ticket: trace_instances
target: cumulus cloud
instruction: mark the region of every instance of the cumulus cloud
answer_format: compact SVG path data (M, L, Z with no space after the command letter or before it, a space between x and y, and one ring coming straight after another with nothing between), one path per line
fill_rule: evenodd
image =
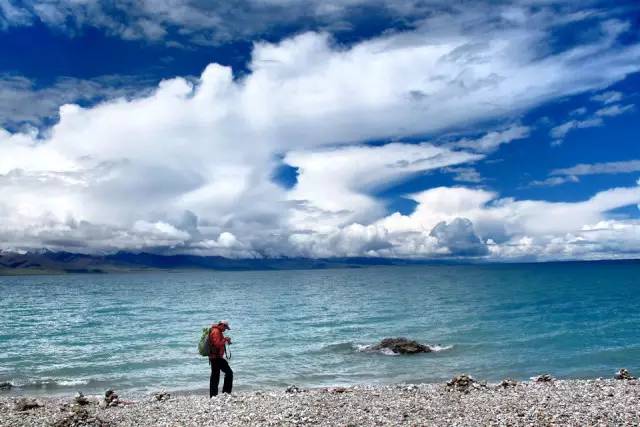
M291 151L287 154L283 161L298 169L297 185L288 193L289 200L304 202L303 209L293 208L294 215L292 221L293 229L323 230L329 227L343 225L355 222L369 223L385 215L385 208L381 201L370 195L374 190L389 186L410 175L479 159L479 155L463 152L456 152L429 144L407 144L393 143L378 147L361 146L306 152ZM323 222L317 220L318 211L324 218Z
M473 225L471 221L465 218L456 218L448 224L444 221L437 224L428 235L437 239L439 245L443 246L452 255L466 256L479 255L485 255L488 251L486 246L474 232Z
M419 235L443 222L449 223L458 218L466 218L473 226L474 231L481 241L485 242L491 257L506 259L567 259L584 257L590 254L602 256L609 250L608 242L599 242L596 235L589 236L590 246L584 246L591 225L607 221L622 227L637 229L637 220L612 220L607 217L609 211L626 206L632 206L640 200L640 186L627 188L617 188L601 192L584 201L572 203L506 199L500 199L496 193L483 190L441 187L425 191L412 196L418 203L416 211L409 215L393 214L379 221L376 225L384 227L390 235ZM625 252L639 252L639 242L636 232L624 241Z
M528 8L505 18L510 24L470 29L446 16L437 16L420 28L386 35L349 46L339 46L326 33L307 33L275 43L256 42L246 75L236 80L230 68L211 63L197 80L178 78L164 81L151 92L131 98L108 99L93 106L64 105L58 110L59 121L41 133L0 130L0 240L5 248L64 247L90 252L123 249L160 250L233 256L331 255L403 256L480 256L484 250L463 248L487 246L489 256L500 256L502 248L520 239L549 239L582 232L575 227L605 221L609 210L639 202L638 188L613 189L576 204L504 199L486 189L438 188L412 195L418 206L412 214L389 213L375 193L411 176L446 167L468 167L502 145L529 135L524 125L496 128L477 138L438 144L425 138L423 143L407 143L406 139L513 119L513 115L550 100L607 86L640 69L640 45L618 46L616 40L626 26L612 22L603 23L599 39L554 53L542 48L549 36L526 25ZM271 180L280 159L297 170L297 182L286 189ZM375 146L364 142L386 141Z

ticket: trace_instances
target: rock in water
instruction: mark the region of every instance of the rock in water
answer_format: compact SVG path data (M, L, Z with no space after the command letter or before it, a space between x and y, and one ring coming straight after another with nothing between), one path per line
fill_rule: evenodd
M13 386L13 384L9 382L0 382L0 390L10 390Z
M614 377L619 380L633 380L637 378L633 376L632 376L627 369L623 368L622 367Z
M18 411L26 411L31 409L38 408L44 406L36 400L31 398L20 398L15 404L15 410Z
M397 338L385 338L380 343L375 345L370 348L372 350L382 350L387 349L397 354L404 354L427 353L431 352L432 350L428 345L421 344L416 341L401 337Z

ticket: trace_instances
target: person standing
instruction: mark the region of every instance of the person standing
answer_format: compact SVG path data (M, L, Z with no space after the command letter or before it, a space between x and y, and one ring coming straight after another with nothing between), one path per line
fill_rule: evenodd
M218 395L218 388L221 370L225 374L222 391L224 393L231 393L233 380L233 372L225 358L225 347L227 343L231 345L231 339L224 336L224 331L230 330L229 322L225 320L221 320L217 324L212 326L209 336L210 346L210 351L209 358L211 367L210 386L210 397Z

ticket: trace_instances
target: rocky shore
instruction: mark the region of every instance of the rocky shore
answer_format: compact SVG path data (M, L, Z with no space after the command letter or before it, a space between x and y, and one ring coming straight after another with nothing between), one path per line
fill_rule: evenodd
M558 381L550 377L527 382L504 381L497 384L485 384L463 375L443 384L341 387L307 390L293 386L281 391L240 393L212 398L196 395L176 396L160 393L132 401L114 396L112 391L105 396L83 396L35 399L12 397L0 397L0 426L165 426L332 425L350 426L373 425L457 425L461 426L494 425L640 425L640 381L635 379Z

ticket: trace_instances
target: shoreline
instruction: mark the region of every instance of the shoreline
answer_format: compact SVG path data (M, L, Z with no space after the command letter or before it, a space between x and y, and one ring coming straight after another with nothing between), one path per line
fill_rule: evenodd
M483 425L491 424L506 425L614 425L640 425L640 381L607 379L534 381L493 383L485 384L461 375L455 382L431 384L374 385L324 388L305 390L293 387L276 391L255 391L219 396L212 399L200 394L148 395L140 396L135 400L121 400L117 406L106 407L103 396L87 396L83 405L76 403L74 396L56 397L39 397L32 401L26 398L25 402L40 406L20 411L16 406L24 396L0 396L0 426L26 426L49 425L66 426L83 425L119 426L224 425L234 426L251 425Z

